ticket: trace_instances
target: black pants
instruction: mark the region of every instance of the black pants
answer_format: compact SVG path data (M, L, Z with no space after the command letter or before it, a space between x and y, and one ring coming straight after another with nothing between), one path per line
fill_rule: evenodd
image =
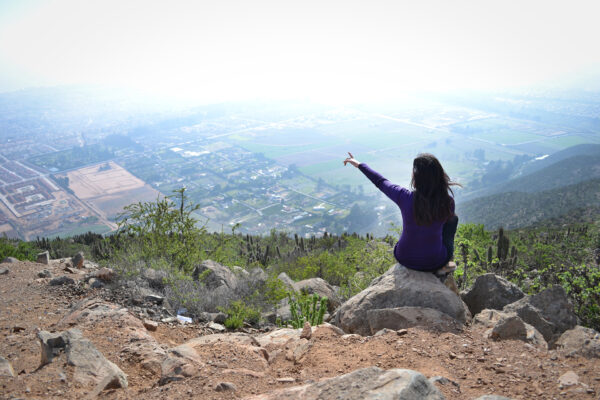
M440 268L446 265L453 258L454 254L454 238L456 233L458 222L458 217L455 215L448 220L443 226L442 233L442 241L447 250L447 257L444 263Z

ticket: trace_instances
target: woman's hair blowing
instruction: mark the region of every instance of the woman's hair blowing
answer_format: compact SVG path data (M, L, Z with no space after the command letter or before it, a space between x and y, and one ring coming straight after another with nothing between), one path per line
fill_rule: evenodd
M453 201L453 192L450 186L454 185L461 186L460 184L451 181L436 157L428 153L422 153L415 158L413 164L413 171L411 185L414 190L414 201L413 205L415 221L419 225L428 225L435 221L441 220L445 221L455 214L452 207Z

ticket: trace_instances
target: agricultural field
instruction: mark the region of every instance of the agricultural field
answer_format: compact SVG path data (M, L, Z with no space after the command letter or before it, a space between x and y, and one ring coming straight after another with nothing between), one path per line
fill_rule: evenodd
M116 163L110 162L70 171L66 174L70 188L78 198L86 202L89 206L98 211L108 220L114 220L117 215L121 213L126 205L139 201L154 201L161 194L138 178L134 176Z

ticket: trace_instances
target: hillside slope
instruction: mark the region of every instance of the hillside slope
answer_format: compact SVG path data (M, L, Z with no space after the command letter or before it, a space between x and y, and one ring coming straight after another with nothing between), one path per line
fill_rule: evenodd
M483 197L457 204L457 211L462 223L473 223L484 224L488 230L500 227L511 229L523 227L535 224L550 218L559 217L577 209L585 209L592 210L597 209L600 202L600 179L596 178L575 184L544 191L532 193L513 191Z

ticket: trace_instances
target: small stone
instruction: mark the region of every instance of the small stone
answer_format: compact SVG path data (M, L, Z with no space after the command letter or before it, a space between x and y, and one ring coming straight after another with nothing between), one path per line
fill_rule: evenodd
M579 382L579 378L577 374L573 371L568 371L562 375L558 378L559 388L563 389L561 388L577 385Z
M15 375L13 368L9 361L4 358L0 356L0 376L5 376L14 377Z
M95 272L95 277L98 279L108 282L112 281L115 275L115 273L113 269L104 267Z
M59 373L59 378L62 383L65 383L67 380L67 376L62 372Z
M50 256L48 251L44 251L46 252L39 253L37 256L37 263L45 264L48 265L50 260Z
M62 277L53 278L49 283L51 286L55 286L66 285L66 284L70 285L75 283L75 282L72 278L65 276L60 276Z
M220 392L231 391L235 391L237 390L236 386L232 383L228 382L221 382L217 384L215 388L215 391Z
M12 331L13 333L17 333L25 330L26 328L22 326L16 325L14 327L13 325Z
M158 295L152 294L148 294L150 295L146 295L144 299L147 302L153 303L159 305L160 305L163 303L164 299L164 297Z
M78 272L77 270L71 267L65 267L64 270L69 273L73 274L77 274Z
M0 275L7 275L9 273L9 269L7 268L0 268Z
M220 332L222 332L226 330L225 326L222 325L214 322L210 322L207 327L213 330Z
M72 263L74 267L79 269L83 268L84 258L84 253L80 251L76 255L72 257Z
M17 258L13 257L5 257L7 258L3 259L2 263L17 263L20 261Z
M158 327L158 323L154 321L147 319L146 318L143 322L144 325L147 330L152 331L156 331Z
M52 277L52 273L49 270L45 269L37 273L39 278L50 278Z
M104 283L99 280L95 278L91 278L88 283L89 283L90 288L100 288L104 287Z
M296 381L295 378L291 377L281 377L283 378L278 378L277 381L279 383L294 383Z
M305 321L300 337L300 338L309 339L310 339L312 335L312 331L310 323L307 321Z
M407 334L408 332L408 330L406 329L401 329L397 331L397 335L399 336L403 336Z

